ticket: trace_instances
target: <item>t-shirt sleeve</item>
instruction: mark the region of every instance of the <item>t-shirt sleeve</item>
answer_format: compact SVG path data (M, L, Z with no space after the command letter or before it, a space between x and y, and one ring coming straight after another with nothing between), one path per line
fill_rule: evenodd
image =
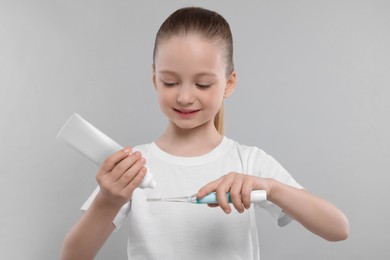
M262 150L255 147L250 148L248 159L247 157L248 173L264 178L272 178L284 184L300 189L304 188L288 173L284 167L271 156L266 153ZM279 227L285 226L292 221L292 218L283 212L283 211L280 207L269 201L260 204L256 204L255 207L259 207L264 209L268 211L276 222Z
M126 218L130 211L131 207L131 201L129 201L129 202L122 206L122 207L116 216L113 221L114 227L115 225L115 230L118 230ZM100 189L100 188L98 185L93 192L89 197L84 203L81 207L81 210L85 212L86 211L87 211L90 206L97 195Z

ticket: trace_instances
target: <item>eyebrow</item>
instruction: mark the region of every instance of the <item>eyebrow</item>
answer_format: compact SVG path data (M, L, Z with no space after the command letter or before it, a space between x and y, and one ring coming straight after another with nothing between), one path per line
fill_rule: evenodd
M199 73L198 73L194 75L195 77L206 76L210 76L216 78L217 78L217 75L215 73L207 72L201 72ZM179 74L173 71L167 70L162 70L158 71L158 73L163 74L169 74L177 76L179 76Z

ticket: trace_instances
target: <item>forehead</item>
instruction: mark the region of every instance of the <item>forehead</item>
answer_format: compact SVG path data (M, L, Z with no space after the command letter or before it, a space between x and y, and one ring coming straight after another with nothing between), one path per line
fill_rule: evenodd
M158 48L155 59L155 67L157 72L162 71L174 71L178 73L182 72L191 73L197 73L212 72L216 74L225 71L225 65L223 59L223 48L219 45L200 36L194 35L187 35L183 36L175 36L160 42Z

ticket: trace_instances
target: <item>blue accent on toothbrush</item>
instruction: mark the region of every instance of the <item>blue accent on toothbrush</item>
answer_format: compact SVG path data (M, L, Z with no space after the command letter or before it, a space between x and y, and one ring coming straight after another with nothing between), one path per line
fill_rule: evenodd
M199 204L214 204L218 203L217 197L215 192L214 192L205 196L204 198L200 199L196 198L196 203ZM231 201L230 192L226 193L227 198L229 203L233 202Z

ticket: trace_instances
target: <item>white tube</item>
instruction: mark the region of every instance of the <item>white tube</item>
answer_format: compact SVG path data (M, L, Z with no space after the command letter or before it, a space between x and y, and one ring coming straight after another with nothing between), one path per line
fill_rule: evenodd
M82 154L99 166L101 166L106 158L119 150L123 149L123 147L92 125L78 114L74 113L66 122L57 135L57 139L64 141L68 145ZM157 185L152 175L148 168L147 174L139 186L141 188L153 188Z

